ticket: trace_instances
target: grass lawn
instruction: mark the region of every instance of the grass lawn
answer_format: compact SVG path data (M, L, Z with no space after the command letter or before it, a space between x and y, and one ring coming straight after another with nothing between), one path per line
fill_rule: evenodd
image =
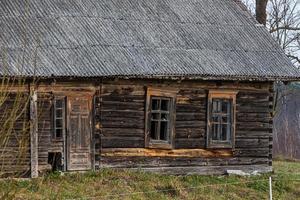
M149 173L106 169L100 172L89 172L82 174L66 174L60 177L56 172L45 177L33 180L0 180L0 199L31 199L126 199L152 199L154 200L163 199L248 199L255 200L268 199L268 177L270 174L259 176L248 177L226 176L199 176L195 175L185 176L178 176L160 175ZM291 200L296 199L300 199L300 162L274 161L274 167L275 173L272 174L273 180L273 195L274 199L286 199Z

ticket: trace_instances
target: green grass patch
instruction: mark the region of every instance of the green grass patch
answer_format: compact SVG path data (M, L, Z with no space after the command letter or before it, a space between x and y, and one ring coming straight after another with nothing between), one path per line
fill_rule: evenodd
M48 175L44 177L32 180L0 180L0 199L123 199L151 199L155 200L162 199L170 200L177 199L234 199L238 200L243 199L259 200L268 198L268 193L269 187L267 178L271 175L273 179L273 195L274 199L300 199L300 162L274 161L274 167L275 173L249 177L229 176L200 176L196 175L182 176L161 175L140 171L120 170L106 169L96 172L61 174L57 172Z

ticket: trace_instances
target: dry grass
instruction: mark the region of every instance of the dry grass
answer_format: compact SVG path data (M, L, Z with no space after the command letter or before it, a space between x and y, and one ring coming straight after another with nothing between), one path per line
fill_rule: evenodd
M53 173L43 178L32 180L2 180L0 184L0 194L3 199L151 199L155 200L160 199L249 199L253 200L258 199L268 199L268 174L260 176L248 177L226 176L199 176L195 175L187 176L177 176L161 175L149 173L118 170L103 170L100 172L89 172L82 174L66 174L62 176L57 173ZM300 199L300 162L293 162L275 161L274 166L275 172L272 176L274 180L273 185L274 194L274 199Z

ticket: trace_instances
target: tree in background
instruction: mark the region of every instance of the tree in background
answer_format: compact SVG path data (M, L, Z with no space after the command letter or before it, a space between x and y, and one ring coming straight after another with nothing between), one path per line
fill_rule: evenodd
M259 23L266 25L267 15L266 11L267 7L268 0L256 0L256 6L255 8L256 18Z

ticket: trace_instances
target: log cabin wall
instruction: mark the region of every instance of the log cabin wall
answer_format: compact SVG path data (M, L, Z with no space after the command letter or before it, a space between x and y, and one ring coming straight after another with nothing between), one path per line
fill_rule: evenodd
M53 169L53 167L60 167L57 169L63 170L64 161L63 158L65 158L64 145L64 140L65 136L58 138L53 137L54 133L53 124L54 120L53 111L54 101L55 97L71 97L78 94L83 96L87 93L94 94L97 87L95 84L90 81L81 81L84 83L78 82L59 82L54 84L50 82L41 82L38 87L38 126L38 164L39 172L44 172L49 171ZM53 163L56 161L52 159L58 159L58 163ZM60 166L52 166L55 164L62 165Z
M30 171L30 137L29 104L29 95L28 91L24 90L19 91L14 91L8 92L6 97L2 99L4 99L4 103L1 104L0 109L1 144L0 151L0 177L12 176L16 176L21 177L29 175Z
M93 111L94 131L91 145L94 150L95 168L111 167L128 168L145 168L155 171L158 167L168 169L168 167L174 168L176 174L176 167L181 167L187 170L181 172L189 172L189 167L206 167L200 172L215 173L222 173L222 166L257 166L271 166L272 132L272 102L273 98L272 83L264 82L194 81L181 81L183 82L156 80L97 80L80 84L74 82L60 83L56 85L40 86L38 90L38 112L39 156L39 170L51 169L48 162L49 153L59 152L63 155L63 140L54 140L50 138L53 132L51 127L52 115L51 109L55 94L66 95L73 92L77 93L90 91L94 91ZM177 91L176 104L175 139L173 150L145 149L145 108L147 87L158 88ZM207 113L207 106L208 92L213 89L226 90L234 90L238 91L236 99L236 122L235 149L208 149L206 145Z
M155 171L155 168L160 167L164 168L173 167L211 166L211 170L222 173L222 169L212 168L219 166L248 166L252 165L265 166L270 166L272 162L272 110L273 98L272 83L264 82L249 82L193 81L183 81L180 83L173 81L165 81L119 80L114 81L104 81L100 91L98 93L96 111L99 136L101 139L96 150L100 153L96 160L96 164L99 162L100 167L125 167L138 168L143 167ZM150 150L144 149L145 145L145 111L146 87L166 88L177 90L176 107L175 138L175 152L163 150ZM218 89L222 90L229 89L238 91L236 99L236 121L235 148L231 150L206 150L207 105L207 94L210 89ZM195 149L200 149L205 151L206 156L200 156L192 150ZM178 150L183 150L177 157Z
M63 153L63 140L54 140L52 137L53 132L52 123L52 118L53 94L50 92L39 92L38 95L38 160L39 170L40 172L48 170L51 170L51 166L48 162L49 153Z

